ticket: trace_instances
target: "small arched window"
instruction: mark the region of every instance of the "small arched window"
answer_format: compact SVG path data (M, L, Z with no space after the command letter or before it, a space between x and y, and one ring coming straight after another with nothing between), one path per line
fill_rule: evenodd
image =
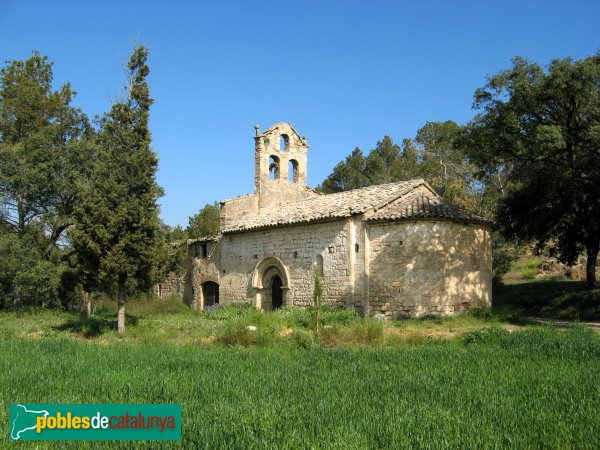
M273 155L272 154L269 158L269 178L273 180L281 178L280 177L280 161L278 157Z
M283 133L280 137L280 148L279 146L280 151L285 151L288 149L289 143L289 139L288 135L284 134Z
M288 168L288 180L293 183L296 183L298 180L298 163L297 161L293 159L289 161Z

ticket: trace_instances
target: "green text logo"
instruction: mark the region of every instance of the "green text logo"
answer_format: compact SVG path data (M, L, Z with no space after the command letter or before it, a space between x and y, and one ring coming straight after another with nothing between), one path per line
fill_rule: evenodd
M181 440L181 405L175 404L73 404L10 404L10 437L14 440Z

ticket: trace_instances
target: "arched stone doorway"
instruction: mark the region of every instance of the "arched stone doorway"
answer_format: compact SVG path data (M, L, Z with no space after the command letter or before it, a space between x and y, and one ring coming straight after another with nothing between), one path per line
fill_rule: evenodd
M276 274L273 278L271 285L271 305L273 311L283 306L283 295L282 282L281 278Z
M281 307L287 304L287 295L290 288L289 281L289 274L286 266L280 259L274 256L270 256L265 258L258 263L253 273L252 280L252 286L255 292L255 306L259 309L270 311Z
M208 281L204 283L202 285L203 309L208 306L212 306L219 303L219 285L212 281Z

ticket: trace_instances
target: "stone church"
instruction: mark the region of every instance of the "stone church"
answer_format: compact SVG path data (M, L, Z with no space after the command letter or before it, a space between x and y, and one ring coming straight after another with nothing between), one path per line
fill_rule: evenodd
M286 305L311 306L315 271L322 276L324 289L323 300L326 304L355 308L364 315L383 315L390 318L436 314L452 314L474 306L491 305L492 279L491 222L456 205L446 202L422 178L325 195L316 192L306 186L308 143L289 123L279 123L263 132L255 126L254 193L221 202L220 216L221 234L188 241L188 256L184 273L178 277L174 275L155 289L160 296L175 293L182 296L186 302L199 309L218 303L248 303L267 311Z

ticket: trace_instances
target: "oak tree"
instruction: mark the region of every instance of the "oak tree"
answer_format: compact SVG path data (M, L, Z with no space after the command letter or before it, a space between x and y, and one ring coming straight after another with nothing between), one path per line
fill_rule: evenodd
M587 253L587 284L591 288L596 285L595 269L600 245L600 54L575 61L570 58L552 61L547 70L520 57L514 58L512 67L489 78L486 85L476 91L473 105L481 111L465 129L463 144L469 151L471 157L488 174L498 169L506 181L502 186L506 195L500 203L498 221L506 235L536 240L542 245L549 245L565 263L573 263L582 251Z
M49 305L56 301L48 298L56 293L62 270L62 248L66 245L65 232L72 223L71 215L78 199L77 180L89 177L90 161L93 148L94 132L84 113L70 105L75 93L67 83L55 92L52 87L53 78L52 65L46 57L36 52L26 61L10 61L0 72L0 232L3 243L13 242L3 247L3 280L0 296L12 295L14 305ZM37 295L31 294L33 285L39 287Z

